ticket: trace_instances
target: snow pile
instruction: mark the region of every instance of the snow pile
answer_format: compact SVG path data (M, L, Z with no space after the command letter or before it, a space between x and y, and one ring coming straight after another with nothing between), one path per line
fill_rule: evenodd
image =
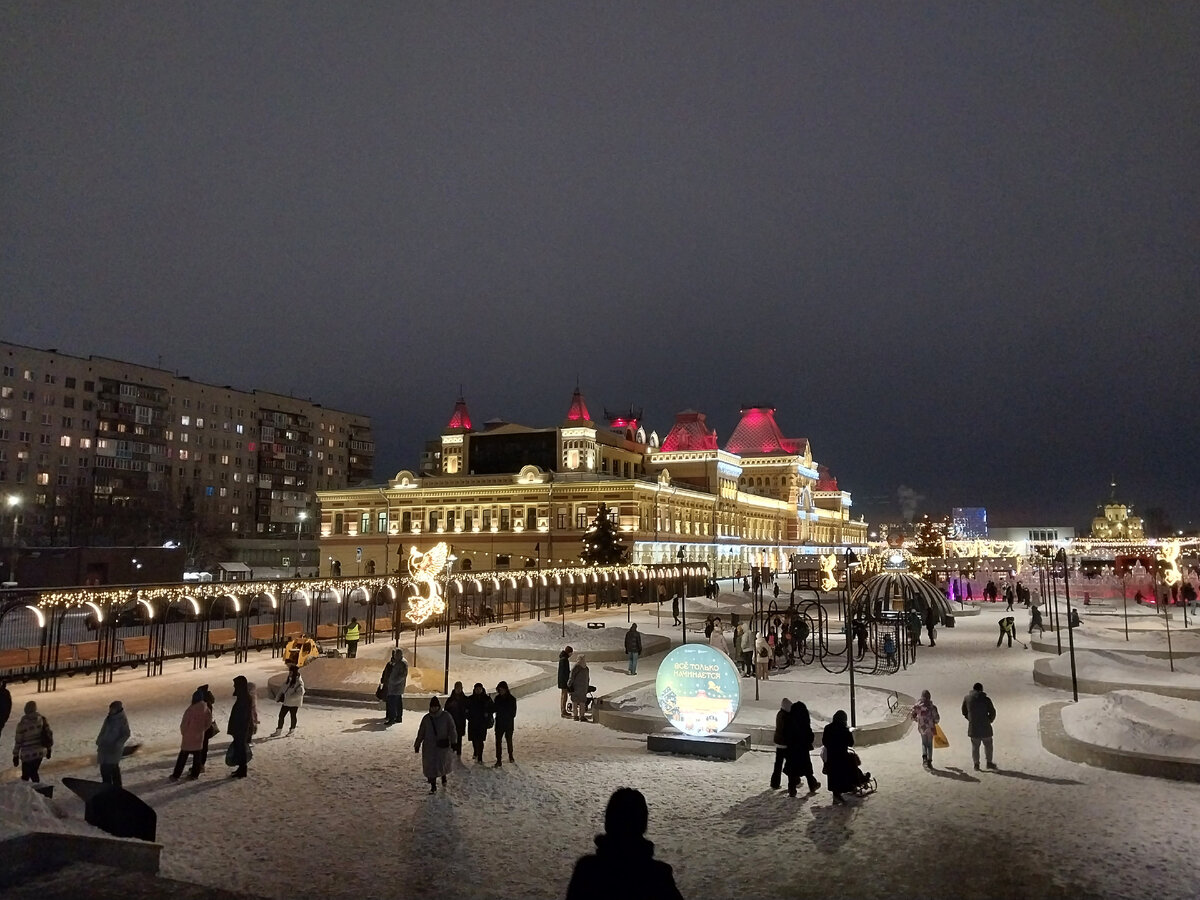
M14 782L0 785L0 840L11 838L29 832L71 833L107 837L105 833L81 821L67 818L52 800L35 791L28 782Z
M591 651L623 651L627 629L619 627L608 627L600 629L590 629L583 625L571 622L566 622L564 638L562 622L535 622L517 629L491 631L476 641L477 646L496 649L560 651L566 645L572 646L577 653Z
M1192 657L1174 660L1175 671L1171 673L1168 660L1127 653L1115 653L1102 650L1076 650L1075 655L1078 676L1086 679L1113 683L1167 685L1200 689L1200 658ZM1060 656L1051 657L1050 668L1055 674L1070 676L1070 656L1065 652Z
M1068 735L1078 740L1118 750L1172 757L1200 763L1200 702L1135 691L1116 691L1100 697L1088 698L1062 709L1063 726Z

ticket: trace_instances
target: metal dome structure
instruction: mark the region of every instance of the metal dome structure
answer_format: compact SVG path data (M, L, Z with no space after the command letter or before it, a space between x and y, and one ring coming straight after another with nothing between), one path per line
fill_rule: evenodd
M855 586L850 604L851 617L863 614L869 620L878 620L882 611L889 610L916 608L924 620L929 609L934 609L941 624L953 618L953 610L947 598L937 586L908 572L892 572L886 571L867 578L862 584Z

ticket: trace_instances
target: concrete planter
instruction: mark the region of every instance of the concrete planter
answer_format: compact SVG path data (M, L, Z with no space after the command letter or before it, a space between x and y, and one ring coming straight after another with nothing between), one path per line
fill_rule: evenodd
M1126 773L1167 779L1200 783L1200 764L1176 758L1119 750L1085 742L1071 737L1066 731L1062 721L1062 709L1067 706L1067 702L1054 702L1041 707L1039 714L1039 734L1044 748L1055 755L1074 762Z

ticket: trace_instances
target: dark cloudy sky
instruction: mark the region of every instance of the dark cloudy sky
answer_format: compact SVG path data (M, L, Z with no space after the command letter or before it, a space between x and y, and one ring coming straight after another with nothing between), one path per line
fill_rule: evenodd
M724 441L744 404L773 403L785 434L805 437L872 518L896 517L901 485L924 496L923 511L985 504L994 523L1056 524L1086 521L1115 473L1127 500L1200 525L1200 346L1200 3L169 3L26 3L0 3L0 291L4 340L163 365L204 381L289 392L373 416L380 478L416 463L421 442L444 426L461 382L473 416L552 425L564 417L577 376L593 411L635 403L662 435L682 408L705 410Z

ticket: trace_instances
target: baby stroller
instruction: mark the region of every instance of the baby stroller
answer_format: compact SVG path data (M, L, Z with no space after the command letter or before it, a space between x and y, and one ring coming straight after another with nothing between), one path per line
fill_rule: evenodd
M593 705L595 701L595 696L596 686L589 685L588 690L584 702L584 708L582 718L586 719L593 714ZM566 711L569 716L574 717L575 712L573 699L569 698L566 705Z

